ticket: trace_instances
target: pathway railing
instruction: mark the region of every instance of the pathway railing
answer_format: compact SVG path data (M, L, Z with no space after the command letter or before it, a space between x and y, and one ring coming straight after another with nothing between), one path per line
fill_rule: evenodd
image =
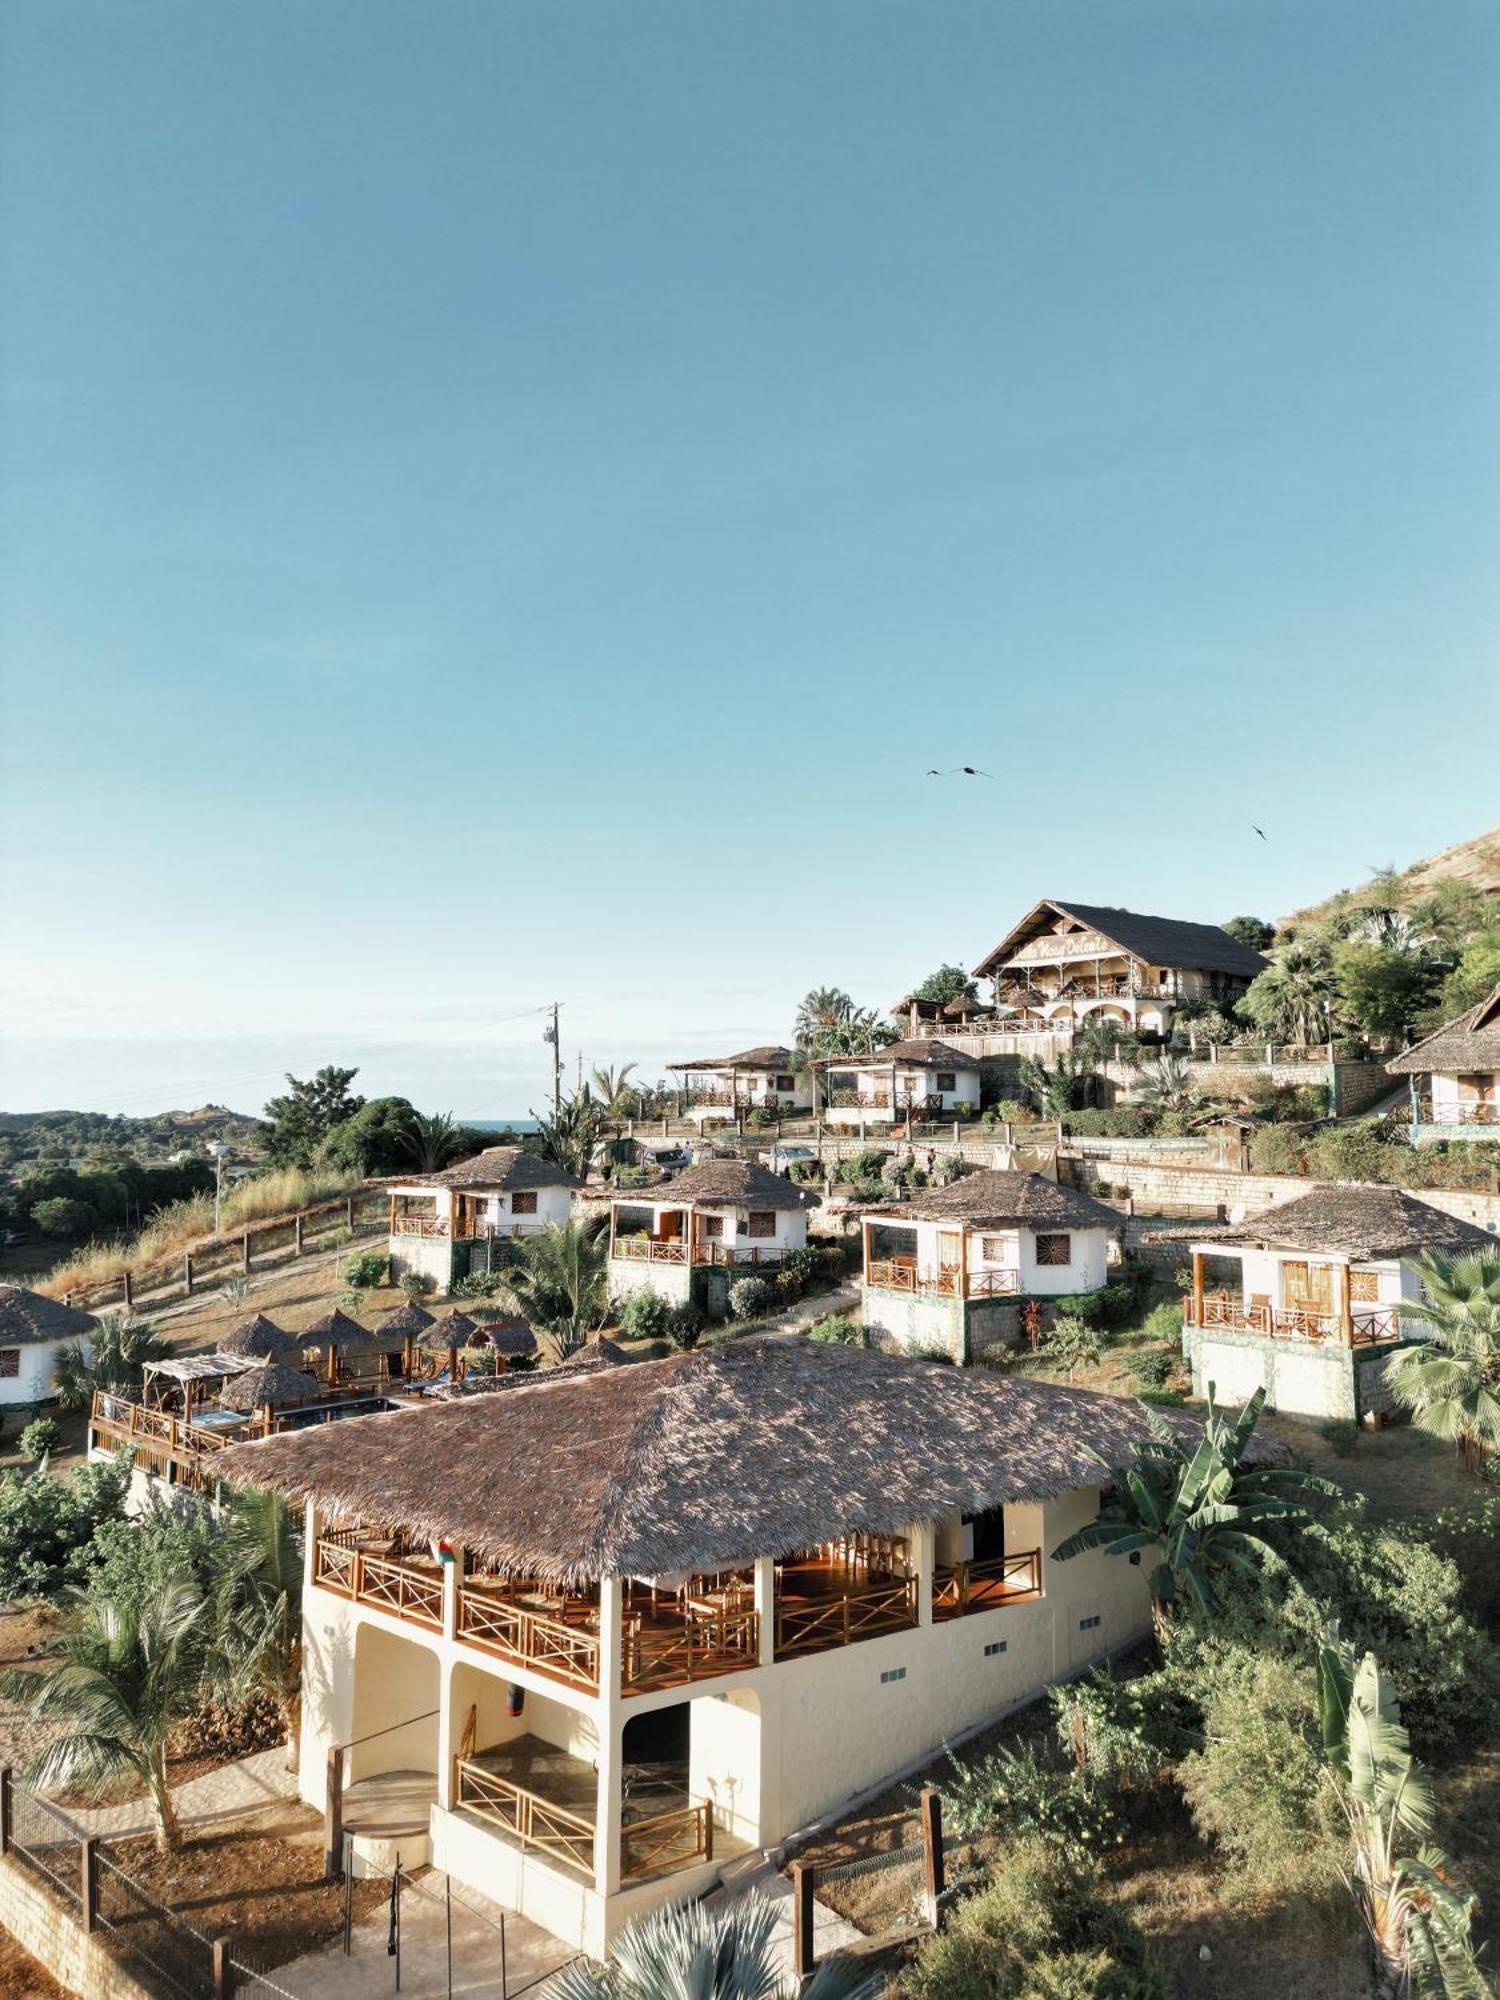
M493 1824L525 1849L592 1876L594 1868L595 1821L560 1806L478 1764L461 1759L456 1762L455 1805Z
M1042 1589L1041 1550L1036 1550L938 1567L933 1574L933 1614L935 1619L949 1618L998 1607L1009 1601L1039 1597Z

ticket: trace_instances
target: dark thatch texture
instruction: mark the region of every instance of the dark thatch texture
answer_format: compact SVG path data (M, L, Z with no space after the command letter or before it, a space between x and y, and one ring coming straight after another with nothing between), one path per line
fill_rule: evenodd
M479 1324L465 1313L455 1308L438 1317L417 1338L417 1345L427 1349L464 1348L473 1344L475 1336L480 1332Z
M85 1312L15 1284L0 1284L0 1346L11 1347L48 1342L76 1340L91 1336L97 1330L98 1320Z
M282 1330L263 1314L256 1314L236 1325L217 1342L217 1352L239 1356L273 1360L287 1360L299 1355L301 1350L297 1339Z
M1500 1249L1494 1236L1398 1189L1380 1184L1338 1183L1325 1185L1225 1231L1206 1225L1199 1240L1204 1243L1328 1253L1363 1260L1397 1259L1435 1250L1452 1255Z
M422 1336L435 1322L435 1316L414 1302L409 1302L384 1316L379 1322L376 1331L383 1345L394 1348L401 1345L408 1336L419 1343Z
M378 1348L384 1345L384 1335L366 1327L336 1306L316 1320L297 1337L302 1349L315 1348L325 1351L344 1351L357 1348Z
M552 1162L518 1147L491 1147L436 1174L405 1177L408 1185L508 1192L556 1187L577 1188L583 1183Z
M1034 1174L1012 1171L988 1171L966 1176L949 1185L922 1190L906 1203L870 1212L895 1221L916 1219L990 1226L1018 1223L1041 1229L1074 1229L1099 1228L1117 1232L1122 1226L1120 1214L1090 1196Z
M655 1203L726 1209L782 1210L818 1207L820 1197L751 1160L707 1160L678 1174L656 1188L616 1197L615 1206L637 1208Z
M1113 1462L1129 1459L1150 1433L1147 1411L1131 1401L1053 1385L818 1343L743 1340L689 1355L584 1373L528 1376L508 1392L379 1415L235 1446L216 1459L215 1472L236 1487L265 1486L296 1499L313 1498L331 1516L400 1525L415 1538L450 1537L500 1568L577 1584L602 1576L713 1570L755 1554L781 1556L851 1532L892 1533L956 1507L967 1511L1099 1485L1104 1477L1089 1448Z
M827 1070L872 1070L894 1065L905 1068L924 1068L948 1070L974 1070L981 1067L977 1059L935 1038L917 1037L890 1043L865 1056L820 1058L813 1066Z
M559 1374L577 1374L593 1372L603 1369L631 1365L631 1358L621 1346L605 1337L599 1336L587 1342L559 1365L553 1372Z
M670 1063L666 1067L679 1071L727 1071L732 1069L796 1074L798 1062L794 1052L782 1045L763 1045L724 1057Z
M225 1408L247 1412L266 1406L277 1407L301 1403L316 1398L320 1393L319 1386L310 1375L273 1361L241 1373L228 1380L220 1392L219 1401Z
M470 1346L487 1347L502 1356L528 1358L535 1356L538 1351L538 1342L530 1326L524 1320L513 1319L501 1321L484 1321L479 1323L475 1332L470 1337Z
M1125 953L1150 966L1216 972L1251 980L1267 968L1268 960L1215 925L1157 917L1110 906L1097 906L1048 898L1037 904L974 969L975 976L991 976L1000 970L1023 944L1047 931L1056 916L1069 917L1103 936ZM1057 938L1060 948L1067 943L1064 937Z
M1500 1071L1500 985L1484 1001L1385 1065L1392 1075L1469 1072L1490 1073Z

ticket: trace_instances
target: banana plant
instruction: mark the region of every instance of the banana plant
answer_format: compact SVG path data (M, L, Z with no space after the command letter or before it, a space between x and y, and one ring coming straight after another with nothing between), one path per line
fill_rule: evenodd
M1319 1656L1319 1706L1325 1766L1349 1828L1351 1861L1342 1876L1370 1933L1378 1993L1383 1997L1413 1992L1428 2000L1484 2000L1491 1990L1478 1961L1470 1930L1476 1901L1442 1850L1424 1839L1415 1854L1397 1852L1402 1835L1420 1838L1432 1830L1433 1800L1410 1749L1396 1697L1371 1652L1358 1661L1334 1623L1327 1628Z
M1146 1411L1152 1434L1130 1465L1114 1466L1097 1453L1090 1453L1108 1475L1107 1496L1097 1517L1054 1549L1053 1560L1065 1561L1096 1548L1139 1564L1147 1550L1159 1558L1149 1575L1153 1621L1159 1645L1164 1643L1173 1613L1184 1599L1206 1614L1213 1608L1217 1578L1226 1571L1252 1575L1262 1561L1267 1524L1303 1525L1312 1518L1311 1498L1338 1495L1340 1488L1324 1478L1294 1468L1246 1465L1246 1457L1266 1398L1259 1388L1235 1420L1215 1408L1211 1384L1202 1435L1190 1455L1182 1433L1153 1410Z

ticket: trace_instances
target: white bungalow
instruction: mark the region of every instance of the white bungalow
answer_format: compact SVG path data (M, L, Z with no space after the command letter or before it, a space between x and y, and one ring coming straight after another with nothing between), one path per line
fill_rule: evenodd
M432 1863L592 1955L642 1911L704 1894L728 1858L769 1848L980 1724L1130 1642L1149 1627L1147 1570L1095 1551L1058 1563L1051 1551L1097 1514L1102 1465L1127 1459L1148 1434L1145 1412L1126 1400L809 1342L745 1341L667 1360L524 1381L506 1392L268 1439L226 1452L219 1471L234 1486L267 1486L307 1505L299 1791L324 1817L333 1853L348 1830L360 1865Z
M1322 1417L1356 1418L1391 1407L1383 1379L1385 1359L1401 1343L1424 1336L1421 1322L1404 1318L1402 1304L1422 1296L1415 1260L1432 1251L1454 1254L1497 1248L1494 1236L1398 1189L1384 1185L1341 1183L1319 1187L1230 1229L1208 1230L1192 1246L1192 1289L1185 1301L1184 1351L1198 1395L1212 1382L1221 1401L1241 1403L1262 1386L1272 1408ZM1238 1285L1223 1283L1205 1269L1209 1260L1230 1259L1239 1265Z
M1481 1003L1387 1064L1389 1074L1407 1076L1411 1092L1410 1135L1414 1144L1471 1140L1500 1140L1500 989L1499 985Z
M491 1267L495 1244L569 1221L574 1191L583 1184L550 1161L517 1147L491 1147L438 1173L390 1183L389 1248L393 1278L412 1270L424 1272L446 1290L457 1278Z
M1150 1034L1167 1035L1177 1003L1187 998L1227 1008L1237 1002L1269 961L1217 926L1152 916L1116 908L1045 899L1037 903L975 969L976 977L992 977L999 1031L1069 1031L1095 1014Z
M669 1068L681 1076L686 1103L685 1115L697 1122L732 1121L756 1112L784 1115L804 1114L813 1108L812 1081L792 1050L782 1045L763 1045L731 1056L670 1064Z
M939 1347L961 1364L994 1347L1013 1342L1019 1329L1017 1306L1023 1298L1056 1298L1094 1290L1106 1283L1110 1242L1122 1228L1119 1214L1093 1198L1035 1174L1001 1171L978 1173L919 1193L906 1203L867 1210L862 1216L864 1322L897 1348L926 1351Z
M92 1358L92 1337L99 1324L94 1317L74 1307L9 1282L0 1286L0 1406L43 1403L55 1397L54 1375L62 1351L78 1343Z
M980 1105L980 1062L939 1039L919 1037L890 1044L860 1058L827 1058L817 1065L824 1077L824 1122L830 1126L890 1126L914 1119L930 1121L975 1115Z
M819 1196L749 1160L713 1160L689 1169L649 1192L616 1195L610 1209L609 1278L612 1297L650 1289L678 1303L694 1298L716 1317L725 1309L728 1285L734 1277L776 1267L788 1252L807 1247L807 1210L819 1205Z

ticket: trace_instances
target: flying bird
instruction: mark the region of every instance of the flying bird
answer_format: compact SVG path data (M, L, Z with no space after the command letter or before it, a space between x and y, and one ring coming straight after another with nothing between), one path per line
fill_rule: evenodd
M1266 840L1267 836L1264 831L1252 822L1252 829L1262 840Z
M971 766L960 766L944 771L933 768L927 770L926 775L932 776L963 775L974 777L990 778L994 775Z

